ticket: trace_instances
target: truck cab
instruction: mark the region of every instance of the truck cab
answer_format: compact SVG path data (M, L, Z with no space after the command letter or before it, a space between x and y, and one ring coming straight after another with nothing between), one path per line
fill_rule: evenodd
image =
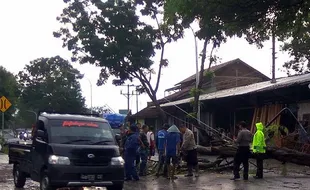
M30 178L35 181L40 182L40 190L52 190L63 187L88 187L92 186L101 187L107 187L108 190L119 190L123 189L124 177L124 161L120 155L115 136L108 122L102 118L84 115L47 113L43 113L38 116L38 120L36 124L33 138L31 144L9 144L9 163L14 165L13 169L14 183L17 188L22 188L25 184L26 178Z

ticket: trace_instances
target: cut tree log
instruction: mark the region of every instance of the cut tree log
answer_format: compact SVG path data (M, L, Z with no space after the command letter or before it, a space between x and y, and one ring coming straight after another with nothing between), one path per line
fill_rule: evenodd
M268 147L267 148L266 155L266 159L275 159L281 162L288 162L300 165L310 166L310 154L306 154L298 151L286 148ZM199 154L206 155L212 155L216 154L221 156L224 157L233 157L236 153L237 148L233 145L222 145L224 146L205 147L201 146L197 146L197 151ZM256 156L252 154L251 153L251 157L253 158Z
M202 155L219 155L223 157L233 157L235 154L237 150L237 148L235 146L231 145L214 146L210 147L206 147L198 145L197 146L197 152Z

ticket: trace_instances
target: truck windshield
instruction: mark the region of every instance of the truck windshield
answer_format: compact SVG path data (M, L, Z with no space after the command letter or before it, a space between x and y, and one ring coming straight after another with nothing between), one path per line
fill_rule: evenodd
M72 144L114 144L114 140L113 133L111 129L109 124L104 122L83 121L73 120L52 120L49 122L51 133L51 143Z

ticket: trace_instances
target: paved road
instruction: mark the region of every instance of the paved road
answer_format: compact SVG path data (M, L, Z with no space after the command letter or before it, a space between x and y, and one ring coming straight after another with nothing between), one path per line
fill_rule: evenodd
M167 180L163 178L157 178L153 176L150 176L143 178L138 182L127 182L124 189L127 190L177 190L186 190L190 189L205 190L259 190L263 189L274 190L292 190L290 189L306 190L310 189L310 176L305 174L296 173L295 171L288 176L284 177L277 173L270 170L266 170L265 175L265 179L259 180L249 179L249 181L245 181L241 180L235 182L228 179L232 176L228 173L211 173L205 172L198 178L188 178L181 176L173 182ZM7 156L0 154L0 184L1 190L14 190L13 180L11 174L12 170L12 166L7 164ZM24 190L38 190L38 184L28 180ZM303 168L306 171L309 171L309 168L302 167L302 168L297 168L298 172ZM293 167L287 167L292 171L293 171ZM275 164L272 165L275 167Z

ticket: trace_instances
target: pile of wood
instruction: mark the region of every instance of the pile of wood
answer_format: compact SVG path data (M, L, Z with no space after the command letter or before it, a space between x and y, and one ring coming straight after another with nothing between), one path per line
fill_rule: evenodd
M254 133L256 128L255 125L255 123L260 122L265 123L265 124L272 120L273 120L272 124L275 125L279 125L280 123L281 116L279 115L274 121L273 119L281 110L284 107L280 104L274 104L270 105L266 105L262 107L256 108L255 108L253 117L251 127L251 132Z

